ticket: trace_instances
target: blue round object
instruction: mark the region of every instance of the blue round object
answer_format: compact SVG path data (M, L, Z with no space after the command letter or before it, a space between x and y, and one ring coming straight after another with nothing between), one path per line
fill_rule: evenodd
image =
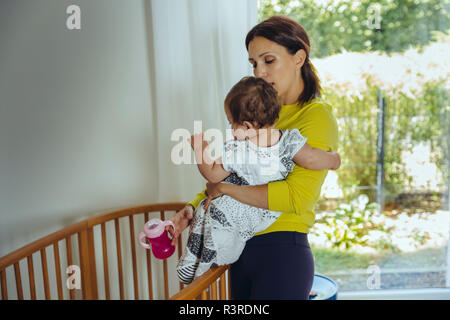
M322 275L316 274L314 277L313 284L310 295L309 300L336 300L338 290L338 286L335 281L327 277Z

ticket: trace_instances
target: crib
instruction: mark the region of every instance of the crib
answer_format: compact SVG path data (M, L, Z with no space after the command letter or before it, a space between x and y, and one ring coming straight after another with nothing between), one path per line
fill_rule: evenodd
M71 225L35 241L0 258L0 283L2 300L51 300L55 299L64 300L119 300L138 299L153 300L230 300L230 277L229 266L220 266L209 270L190 284L186 286L179 282L174 266L181 256L186 234L178 239L177 254L163 261L154 258L149 250L144 249L138 245L137 235L145 222L152 218L166 219L186 205L181 202L152 204L132 207L101 214ZM80 285L76 286L78 277Z

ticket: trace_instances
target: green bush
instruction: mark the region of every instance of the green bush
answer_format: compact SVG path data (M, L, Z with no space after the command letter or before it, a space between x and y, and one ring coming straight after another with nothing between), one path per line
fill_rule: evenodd
M368 246L377 246L381 244L374 244L369 242L369 230L375 230L388 234L389 230L384 223L383 215L379 213L376 203L369 203L369 199L366 195L361 195L348 204L342 203L338 207L333 213L319 214L315 224L320 224L326 227L313 230L316 234L323 232L331 244L333 248L342 249L349 249L355 245Z
M444 87L444 80L424 83L421 93L412 92L413 97L408 96L396 89L389 92L383 92L386 102L385 127L385 156L384 160L386 200L391 200L403 190L410 188L411 179L401 158L402 151L407 150L412 151L413 147L422 142L429 143L436 163L444 177L448 177L448 166L444 159L449 159L449 142L448 138L449 129L447 105L448 93ZM377 158L376 147L378 131L377 126L377 86L371 83L371 79L367 77L367 90L362 92L360 96L340 96L337 92L339 88L325 88L324 99L331 104L338 120L340 141L339 150L344 164L350 164L339 169L338 173L340 187L349 188L360 186L376 186L376 166ZM353 189L347 189L345 196L347 200L356 197L360 192ZM369 194L370 201L376 201L375 191ZM446 183L444 178L442 187Z

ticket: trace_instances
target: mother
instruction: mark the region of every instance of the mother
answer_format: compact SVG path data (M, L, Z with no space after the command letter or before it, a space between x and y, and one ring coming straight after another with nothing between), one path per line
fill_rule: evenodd
M173 236L173 244L176 244L178 236L187 227L196 207L208 195L208 201L223 194L230 196L243 203L253 206L282 212L282 214L271 226L248 241L244 250L238 261L231 265L231 295L233 299L308 299L314 276L314 260L308 241L307 235L315 220L314 207L319 198L321 188L328 171L313 171L296 166L286 180L255 186L240 186L222 183L214 184L208 183L207 188L200 193L172 218L177 230ZM254 75L272 84L277 90L282 108L276 125L280 130L298 128L307 139L310 146L328 151L336 151L338 138L337 124L330 105L320 99L321 88L318 77L312 64L309 59L310 49L310 42L306 32L301 25L289 18L281 16L274 16L258 24L249 31L245 40L250 62L254 69Z

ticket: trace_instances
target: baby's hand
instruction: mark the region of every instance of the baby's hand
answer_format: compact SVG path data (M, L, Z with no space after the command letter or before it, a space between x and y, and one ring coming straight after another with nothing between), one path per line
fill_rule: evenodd
M205 140L204 139L204 134L202 133L198 133L200 134L195 134L191 136L191 138L187 141L189 141L193 150L201 150L201 151L205 150L208 146L208 142Z
M341 163L341 159L338 153L334 152L330 152L332 155L334 159L333 165L329 168L332 170L336 170L340 167Z

